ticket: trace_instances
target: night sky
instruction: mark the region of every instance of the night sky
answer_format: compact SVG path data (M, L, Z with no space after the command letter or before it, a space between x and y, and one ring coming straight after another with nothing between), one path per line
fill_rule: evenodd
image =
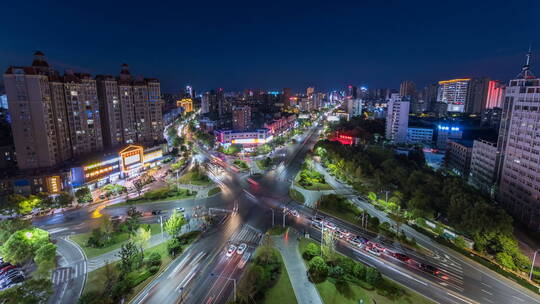
M287 86L301 91L310 84L321 90L342 88L347 84L398 88L401 80L410 79L421 85L447 78L469 76L487 76L505 81L515 76L524 62L524 57L530 42L533 48L533 65L540 75L540 0L515 1L503 0L479 1L360 1L288 1L169 1L65 1L4 1L2 5L0 67L4 71L8 65L30 65L34 50L42 50L55 68L61 71L69 68L94 74L118 74L121 62L130 64L132 73L161 79L163 92L176 92L188 82L197 90L221 87L231 90L248 88L280 89Z

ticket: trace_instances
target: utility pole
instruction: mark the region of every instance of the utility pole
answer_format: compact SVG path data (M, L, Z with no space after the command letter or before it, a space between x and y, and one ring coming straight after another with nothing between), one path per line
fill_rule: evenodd
M161 230L162 242L164 239L163 226L163 222L161 214L160 216L160 224Z
M533 259L531 267L529 280L533 281L532 280L533 274L534 264L535 266L535 261L538 251L540 251L540 249L538 249L534 252Z

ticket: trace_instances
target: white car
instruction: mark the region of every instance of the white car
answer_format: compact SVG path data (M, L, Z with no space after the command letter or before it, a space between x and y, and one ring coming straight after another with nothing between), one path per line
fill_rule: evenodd
M249 260L251 256L251 254L250 252L246 252L242 257L238 265L238 266L241 270Z
M324 225L328 228L334 230L336 229L336 225L330 222L326 221L325 221Z
M236 254L242 255L245 251L247 249L247 245L244 243L243 243L239 245L236 251L238 253Z
M378 247L371 246L369 247L367 247L366 250L372 254L376 256L380 256L382 252L383 251L377 248Z
M232 257L232 256L235 252L237 248L236 246L231 244L228 248L226 255L228 257Z
M178 212L182 212L181 213L185 212L185 208L181 207L178 207L174 209Z
M290 210L292 211L290 212L292 216L297 217L299 217L299 215L298 211L294 210Z

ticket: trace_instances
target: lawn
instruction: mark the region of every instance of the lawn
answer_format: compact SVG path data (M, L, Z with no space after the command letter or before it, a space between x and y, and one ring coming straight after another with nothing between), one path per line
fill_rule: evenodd
M177 200L186 198L190 198L196 196L197 192L186 189L177 188L173 186L166 186L161 188L149 191L137 198L127 200L126 202L110 205L112 207L125 206L129 206L139 204L152 203L164 201Z
M281 226L274 226L267 230L267 233L270 235L281 235L288 229Z
M86 246L87 241L92 232L77 234L70 236L70 239L78 244L84 252L87 258L90 259L113 250L120 248L123 242L127 241L129 238L129 234L124 232L116 234L112 243L108 246L101 248L95 248ZM150 224L151 234L153 235L161 232L160 224L154 223L156 224Z
M399 285L406 290L406 295L400 298L395 300L379 295L377 291L363 288L360 285L351 283L345 290L339 291L334 283L328 279L325 281L315 285L325 304L358 304L360 299L364 299L364 303L374 303L373 299L379 304L389 304L393 303L402 304L430 304L434 302L411 290ZM301 253L305 251L306 246L310 243L314 243L318 245L318 243L310 239L302 238L299 243L299 250Z
M289 194L290 197L294 200L301 204L305 203L305 199L302 193L295 189L290 189Z
M234 160L233 164L237 167L242 170L246 170L249 169L249 165L244 161L239 159L235 159L237 160Z
M294 291L291 284L289 276L283 261L282 257L278 251L278 255L281 262L282 267L282 271L275 285L270 289L266 293L265 298L262 304L293 304L297 303Z
M209 184L213 182L208 178L208 176L199 169L200 170L192 170L188 172L182 176L178 179L179 183L184 184L200 185L201 186L209 185Z
M324 175L314 170L305 169L300 171L295 180L295 185L296 185L307 190L319 191L326 190L333 190L332 186L327 183L324 179Z
M208 193L208 196L212 196L213 195L221 192L223 190L219 187L215 187L215 188L210 189Z
M262 170L266 170L270 168L274 162L274 160L269 158L264 158L266 159L256 160L256 162L257 166Z

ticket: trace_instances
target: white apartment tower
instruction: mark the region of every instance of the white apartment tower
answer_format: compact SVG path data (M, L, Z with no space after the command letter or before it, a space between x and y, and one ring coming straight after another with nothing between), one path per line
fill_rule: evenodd
M501 204L516 218L535 231L540 231L540 78L535 77L529 69L530 57L530 51L527 56L527 61L519 75L511 81L506 89L503 110L503 120L500 131L502 137L499 138L502 158L498 198Z
M410 101L396 93L392 94L388 103L388 107L386 121L386 138L391 141L397 143L403 143L407 141L408 118L410 103Z

